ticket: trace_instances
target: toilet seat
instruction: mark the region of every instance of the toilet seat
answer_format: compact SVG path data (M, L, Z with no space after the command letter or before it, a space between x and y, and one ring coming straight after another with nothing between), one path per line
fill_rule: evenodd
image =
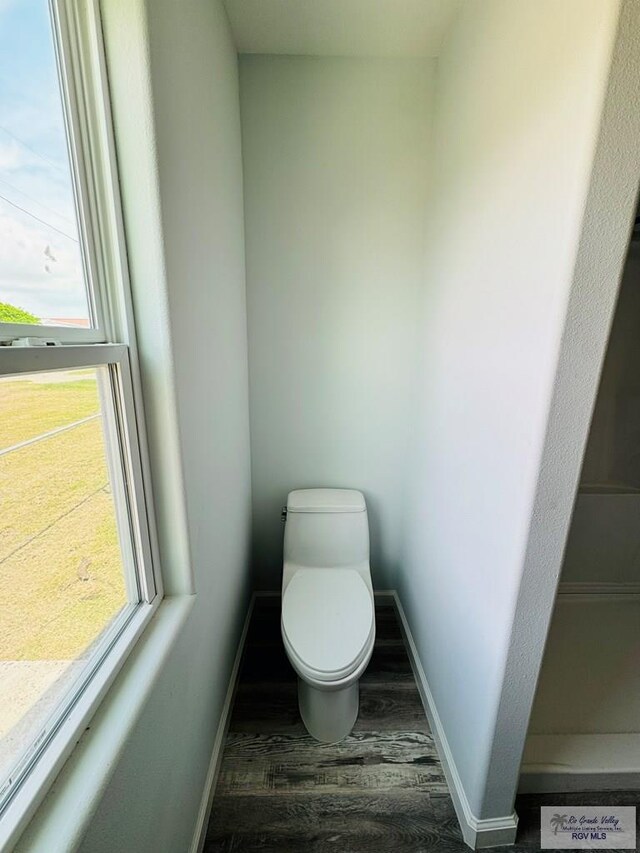
M286 649L292 663L301 676L320 682L336 682L348 677L357 670L370 654L375 634L374 608L370 591L359 572L354 569L342 568L299 568L285 590L282 605L282 633Z

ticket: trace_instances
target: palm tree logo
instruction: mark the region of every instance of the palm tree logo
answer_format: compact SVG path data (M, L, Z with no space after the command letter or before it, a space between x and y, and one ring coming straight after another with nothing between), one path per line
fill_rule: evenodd
M567 815L554 814L550 820L550 824L554 827L554 835L557 835L558 831L564 824L567 819Z

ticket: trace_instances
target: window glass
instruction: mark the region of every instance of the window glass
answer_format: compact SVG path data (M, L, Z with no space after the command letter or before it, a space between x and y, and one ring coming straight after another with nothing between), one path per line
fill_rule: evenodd
M122 493L121 464L114 435L114 414L109 366L99 368L62 370L0 378L0 788L43 729L52 712L92 658L106 634L128 603L138 601L129 532L116 510L116 505L126 507L126 499L113 500Z
M90 313L82 261L62 106L47 0L0 0L0 321L59 326L91 327Z

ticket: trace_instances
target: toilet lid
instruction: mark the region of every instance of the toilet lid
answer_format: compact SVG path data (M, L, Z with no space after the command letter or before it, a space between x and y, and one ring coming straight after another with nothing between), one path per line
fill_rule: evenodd
M322 673L334 673L351 666L361 654L370 636L373 622L373 606L370 591L358 571L350 569L309 568L297 570L286 589L282 604L282 627L288 641L298 658L309 668Z

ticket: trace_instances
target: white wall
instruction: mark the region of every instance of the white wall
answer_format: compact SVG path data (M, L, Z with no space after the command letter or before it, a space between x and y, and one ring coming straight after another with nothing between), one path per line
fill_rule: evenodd
M162 460L167 449L156 441L170 412L159 403L163 388L174 385L188 524L188 540L196 599L190 618L171 652L100 803L81 847L87 853L122 851L173 853L189 849L217 726L248 601L249 571L250 478L241 154L237 62L224 11L218 0L154 0L145 4L128 0L104 0L107 44L112 61L111 76L136 309L148 303L138 316L146 400L151 423L153 467L160 502L159 525L165 541L180 524L166 510L166 491L172 488ZM138 99L136 62L149 46L151 89L161 211L164 269L166 288L147 273L154 234L145 230L139 199L144 187L143 163L154 154ZM150 320L165 302L168 337L159 337ZM163 565L170 579L189 573L188 565L173 566L165 548ZM144 4L148 20L148 34L139 31L138 19ZM140 38L122 51L133 30ZM166 352L173 352L173 365L166 365Z
M417 350L417 310L423 279L423 248L433 63L429 61L243 56L240 65L246 235L251 405L252 476L254 503L254 564L258 587L277 589L281 585L282 529L278 516L289 489L319 486L351 487L363 490L369 506L374 583L378 588L391 586L400 560L408 460L406 452L413 424Z
M599 129L619 2L612 0L467 0L438 68L430 235L424 252L431 128L432 65L421 62L257 57L242 59L242 79L255 528L254 543L259 585L280 584L280 506L289 488L307 485L355 486L365 490L371 511L376 586L397 584L471 809L480 818L509 813L601 358L638 177L637 74L628 68ZM109 58L164 569L173 594L196 589L196 602L115 767L80 848L86 852L186 850L191 837L247 597L250 490L241 158L236 59L223 10L217 0L103 0ZM156 182L163 234L145 230L156 213L145 195ZM152 89L137 77L148 43ZM177 547L171 543L186 514L188 526ZM622 103L629 127L614 125ZM404 509L414 510L403 536Z
M561 579L563 583L611 584L637 584L640 580L637 556L640 551L640 528L638 524L640 507L640 390L640 243L635 239L629 247L603 366L581 472L581 487L576 499L564 556Z
M421 333L423 374L419 386L422 403L412 520L408 532L408 554L400 572L400 592L470 810L478 819L510 815L521 753L585 438L638 179L628 167L633 158L628 147L610 165L598 161L599 174L615 195L588 197L599 231L583 246L585 205L590 187L619 6L615 0L471 0L465 3L439 60L436 85L434 173L426 291ZM572 359L573 387L568 376L555 379L566 317L574 323L568 338L583 355ZM561 387L562 419L545 445L553 393ZM613 97L618 118L631 89L629 85ZM590 252L591 265L575 265Z
M592 421L580 482L590 485L590 491L598 491L600 486L640 488L640 456L638 452L640 433L640 331L640 242L636 240L631 243L622 280Z

